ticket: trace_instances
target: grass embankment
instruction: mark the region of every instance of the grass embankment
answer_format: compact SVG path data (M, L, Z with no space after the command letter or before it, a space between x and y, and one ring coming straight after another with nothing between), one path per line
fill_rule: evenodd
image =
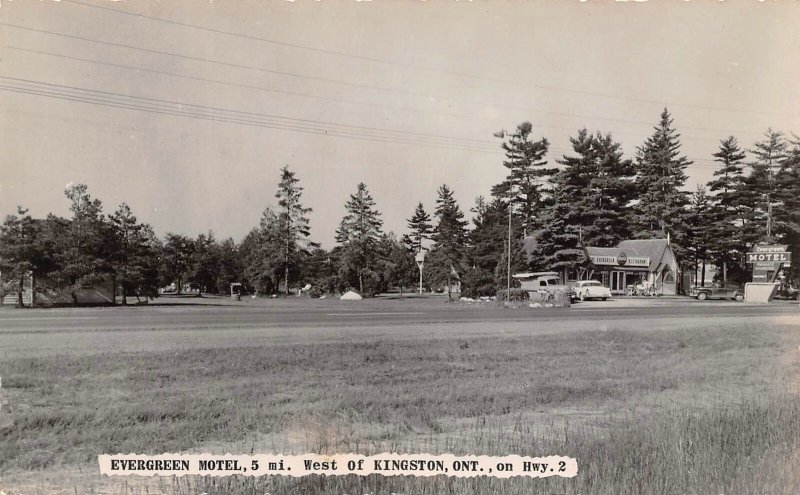
M98 453L158 453L191 450L240 453L263 452L375 453L385 451L501 455L567 455L578 459L579 475L573 479L485 479L348 477L183 479L146 481L178 493L406 493L800 493L800 399L785 389L796 374L796 324L763 329L746 323L736 327L653 331L623 330L613 330L506 337L421 336L378 342L249 345L237 348L205 348L201 340L192 348L12 359L0 364L3 384L16 425L0 435L0 472L45 471L71 465L94 464ZM131 481L129 492L139 491Z

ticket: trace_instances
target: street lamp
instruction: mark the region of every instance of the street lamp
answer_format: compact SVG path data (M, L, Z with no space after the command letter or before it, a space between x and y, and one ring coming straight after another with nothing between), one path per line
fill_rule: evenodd
M508 194L509 198L508 209L508 238L507 261L507 295L508 300L506 304L510 303L511 273L511 253L512 231L512 215L513 181L510 181ZM508 133L505 129L493 133L493 136L503 140Z

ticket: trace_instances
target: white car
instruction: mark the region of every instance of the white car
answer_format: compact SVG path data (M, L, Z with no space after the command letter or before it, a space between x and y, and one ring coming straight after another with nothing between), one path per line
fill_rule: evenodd
M600 299L604 301L611 297L611 292L609 288L602 285L599 281L591 280L584 281L577 281L574 286L575 296L582 301L590 299Z

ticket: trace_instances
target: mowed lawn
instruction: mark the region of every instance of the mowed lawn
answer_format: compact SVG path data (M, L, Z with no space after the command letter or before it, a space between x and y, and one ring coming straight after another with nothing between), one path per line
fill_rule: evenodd
M118 347L103 334L74 334L84 345L80 351L65 345L63 352L5 354L0 364L6 412L12 415L15 425L0 432L0 488L7 493L274 493L376 494L585 493L800 493L800 400L796 387L800 372L800 318L786 317L662 318L645 323L635 320L450 323L363 328L353 333L346 327L332 328L328 339L272 337L268 332L230 330L193 336L184 332L180 341L155 340L151 346L142 334L129 335L135 345ZM181 451L232 453L343 453L414 452L498 455L565 455L577 458L580 473L574 479L469 479L372 476L148 479L95 477L97 454L125 452L156 454Z

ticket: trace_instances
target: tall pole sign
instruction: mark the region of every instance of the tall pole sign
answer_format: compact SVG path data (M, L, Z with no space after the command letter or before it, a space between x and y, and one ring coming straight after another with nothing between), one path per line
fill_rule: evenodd
M422 274L424 263L425 255L424 251L420 250L415 257L415 260L419 270L419 294L422 294L423 290L423 283Z
M787 251L788 245L764 244L760 245L755 245L753 252L746 253L747 263L752 264L753 274L753 282L763 282L770 283L775 281L777 276L781 269L789 267L791 263L791 253Z

